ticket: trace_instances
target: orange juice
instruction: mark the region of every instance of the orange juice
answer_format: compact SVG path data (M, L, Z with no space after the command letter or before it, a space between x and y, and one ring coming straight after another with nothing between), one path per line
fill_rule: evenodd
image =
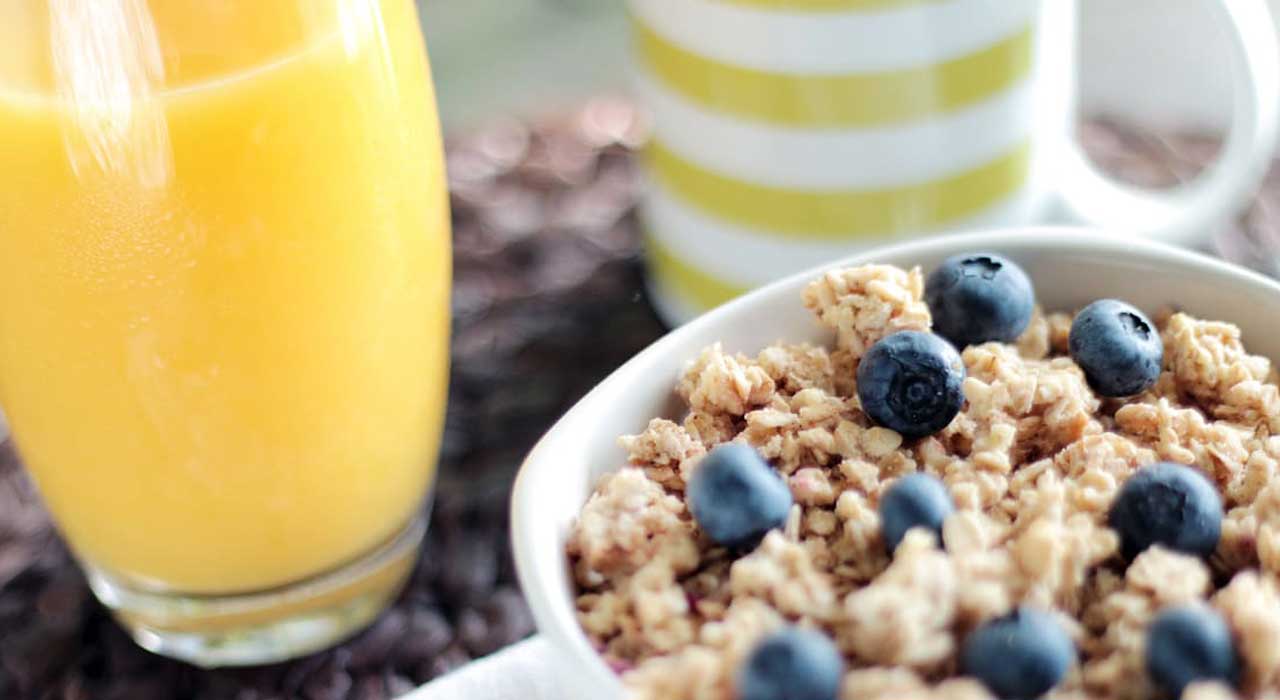
M221 0L217 3L121 0L86 3L69 0L7 0L0 14L0 399L24 460L67 539L82 559L116 577L186 593L234 593L285 585L340 566L392 537L412 519L431 481L446 395L450 249L443 165L429 74L413 4L408 0Z

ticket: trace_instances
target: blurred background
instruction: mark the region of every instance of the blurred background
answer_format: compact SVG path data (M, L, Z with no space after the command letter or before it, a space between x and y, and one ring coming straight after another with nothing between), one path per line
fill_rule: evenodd
M447 130L454 131L497 114L543 112L556 103L566 105L603 90L625 88L628 45L624 3L593 0L518 0L467 2L456 0L419 0L424 29L431 52L441 112ZM1084 0L1080 3L1081 111L1138 121L1152 127L1215 130L1224 125L1231 100L1226 70L1213 59L1225 55L1226 37L1204 29L1213 25L1206 3L1189 0ZM1280 17L1280 0L1270 0L1273 17ZM1160 78L1162 90L1144 89Z

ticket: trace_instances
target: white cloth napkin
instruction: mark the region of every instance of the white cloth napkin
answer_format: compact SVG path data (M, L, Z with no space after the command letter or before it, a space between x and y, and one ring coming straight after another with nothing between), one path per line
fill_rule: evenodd
M406 696L400 700L563 700L563 690L558 688L552 663L554 651L550 642L542 637L535 636L484 658L472 662L453 672L431 682Z

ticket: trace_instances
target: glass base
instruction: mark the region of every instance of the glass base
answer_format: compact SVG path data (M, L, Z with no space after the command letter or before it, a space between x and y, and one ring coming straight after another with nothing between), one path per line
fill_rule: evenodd
M187 595L139 588L87 565L86 570L92 590L140 646L152 652L206 668L265 664L287 660L328 648L369 626L399 592L413 570L426 528L425 518L419 516L397 535L367 556L325 574L266 592L224 595Z

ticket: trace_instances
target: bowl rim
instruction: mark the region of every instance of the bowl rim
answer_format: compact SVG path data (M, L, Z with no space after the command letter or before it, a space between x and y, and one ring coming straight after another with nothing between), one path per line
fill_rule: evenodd
M1259 286L1280 297L1280 282L1243 267L1206 254L1157 241L1125 236L1106 230L1075 226L1020 226L923 237L871 247L771 282L705 313L662 336L614 370L563 414L532 448L520 466L511 493L510 534L518 579L539 632L550 639L559 652L568 656L572 668L592 677L584 682L597 690L621 692L623 685L592 644L578 622L572 605L563 601L563 591L555 589L540 573L551 562L539 562L525 524L538 513L537 487L555 476L549 472L556 460L547 456L566 435L566 428L577 424L603 396L640 367L666 355L682 338L719 323L743 309L808 282L826 270L857 264L873 263L878 258L921 256L934 253L939 248L1009 251L1051 248L1070 254L1139 256L1154 264L1172 263Z

